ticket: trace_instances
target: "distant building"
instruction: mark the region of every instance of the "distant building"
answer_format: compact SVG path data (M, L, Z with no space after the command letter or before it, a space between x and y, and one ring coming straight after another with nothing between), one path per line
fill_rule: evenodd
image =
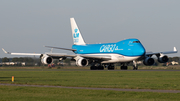
M0 65L12 65L12 66L20 64L20 65L25 66L27 64L24 62L1 62Z
M173 61L170 63L173 65L178 65L180 63Z

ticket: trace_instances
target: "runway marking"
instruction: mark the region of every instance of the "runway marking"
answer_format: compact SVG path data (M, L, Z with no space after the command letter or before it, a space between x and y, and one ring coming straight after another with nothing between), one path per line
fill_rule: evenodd
M58 86L43 85L30 85L16 84L0 84L0 85L7 86L16 86L31 87L49 87L58 88L62 88L77 89L81 89L96 90L105 90L120 91L124 91L139 92L153 92L168 93L180 93L180 90L158 90L144 89L127 89L113 88L98 88L84 87L72 87Z

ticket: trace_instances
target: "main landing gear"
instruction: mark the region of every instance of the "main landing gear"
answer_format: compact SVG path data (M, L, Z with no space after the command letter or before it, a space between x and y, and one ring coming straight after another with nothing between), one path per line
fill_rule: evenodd
M104 67L108 69L109 70L114 70L115 68L114 64L105 64L97 63L93 63L91 67L90 66L90 70L104 70ZM128 66L128 63L122 63L121 68L119 69L123 70L127 70L128 68L127 64ZM133 61L133 70L137 70L138 69L138 65L137 65L136 61Z
M90 68L90 70L104 70L104 66L98 63L94 63Z
M90 70L104 70L104 66L105 67L109 70L114 70L115 67L114 64L105 64L103 65L99 63L94 63L90 68Z
M121 70L127 70L128 68L127 64L128 66L128 63L122 63L121 68ZM135 61L133 61L133 70L137 70L138 68L137 62Z

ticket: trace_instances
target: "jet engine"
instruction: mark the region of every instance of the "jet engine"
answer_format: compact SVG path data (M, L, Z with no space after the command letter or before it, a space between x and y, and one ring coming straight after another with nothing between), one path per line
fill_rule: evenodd
M150 66L154 64L154 59L150 57L146 57L148 58L145 58L143 62L145 64L143 65Z
M162 56L158 57L158 62L163 63L169 62L167 61L169 60L168 56L164 55L160 55Z
M81 57L81 58L76 59L76 65L79 66L87 66L88 64L88 60Z
M47 56L46 54L41 57L41 62L44 64L51 64L53 60L53 58L48 56L48 54Z

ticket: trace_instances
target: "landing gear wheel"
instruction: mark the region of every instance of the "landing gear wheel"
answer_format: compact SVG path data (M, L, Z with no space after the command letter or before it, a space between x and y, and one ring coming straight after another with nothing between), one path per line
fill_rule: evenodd
M101 64L100 66L92 66L91 65L90 70L104 70L104 68Z
M90 69L91 70L95 70L97 68L95 66L91 66Z

